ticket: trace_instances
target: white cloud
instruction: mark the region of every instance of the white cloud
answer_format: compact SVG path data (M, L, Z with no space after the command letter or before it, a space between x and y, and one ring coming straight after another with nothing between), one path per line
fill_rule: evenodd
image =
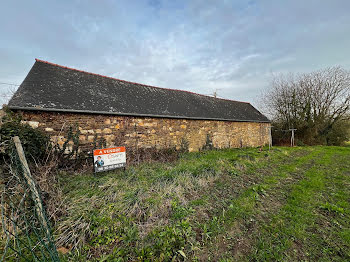
M47 1L23 1L20 6L17 1L9 1L2 6L3 14L0 18L1 29L0 58L0 82L21 83L36 57L56 63L132 81L164 87L182 89L208 94L218 89L220 95L227 98L253 101L268 84L272 73L294 71L308 71L337 64L350 68L350 56L348 49L350 43L349 20L350 0L321 1L312 0L268 1L165 1L90 1L61 1L54 3ZM6 86L0 86L0 90L5 90Z

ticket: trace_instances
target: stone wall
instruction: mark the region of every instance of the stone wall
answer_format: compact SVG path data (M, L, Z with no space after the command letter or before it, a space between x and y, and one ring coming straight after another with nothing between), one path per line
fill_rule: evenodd
M268 143L268 129L269 123L239 122L177 119L140 117L131 117L111 115L84 114L78 113L64 113L32 111L24 111L18 113L22 114L23 122L27 123L33 127L41 129L49 134L53 142L63 145L67 137L67 131L70 126L80 130L79 140L83 148L88 150L92 149L96 140L105 139L107 147L118 146L151 148L155 147L159 149L173 147L179 149L184 142L188 142L188 147L189 151L197 151L205 145L208 135L215 148L240 147L257 147Z

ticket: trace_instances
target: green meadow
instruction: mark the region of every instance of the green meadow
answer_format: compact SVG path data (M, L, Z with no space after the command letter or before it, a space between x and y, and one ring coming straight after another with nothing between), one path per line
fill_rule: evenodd
M64 261L278 261L350 261L350 147L316 147L275 147L270 151L266 148L260 150L255 148L218 150L183 154L180 159L170 163L144 163L138 166L129 166L126 171L121 170L100 174L84 173L80 174L60 173L59 182L64 194L66 212L55 225L55 237L60 246L73 250L61 256Z

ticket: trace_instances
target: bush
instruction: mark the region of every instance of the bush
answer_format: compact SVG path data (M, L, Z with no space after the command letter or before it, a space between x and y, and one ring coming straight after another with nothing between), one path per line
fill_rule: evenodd
M189 150L189 142L187 138L183 137L182 139L181 137L180 144L180 152L188 152Z
M212 139L212 135L211 134L207 134L206 138L206 142L204 146L203 144L202 150L213 150L214 148Z
M348 121L340 121L336 123L326 137L326 141L327 145L334 145L339 146L337 145L342 145L344 142L349 141L350 137L350 122Z
M3 118L3 123L0 127L0 134L1 154L7 156L11 153L10 150L10 146L12 142L12 137L17 136L20 138L22 145L27 157L27 160L30 161L34 159L39 160L43 158L51 145L50 142L50 138L45 134L39 130L35 129L28 125L22 123L20 117L16 115L11 112L5 112L8 114Z

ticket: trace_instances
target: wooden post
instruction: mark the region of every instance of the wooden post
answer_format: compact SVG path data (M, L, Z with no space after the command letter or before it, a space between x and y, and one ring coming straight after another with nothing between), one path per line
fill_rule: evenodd
M40 196L37 188L33 178L30 171L23 149L21 142L18 136L14 136L13 139L19 158L23 168L23 174L28 184L32 194L35 205L36 211L41 222L46 232L47 237L48 239L46 240L50 240L50 233L48 224L44 214L44 210Z

